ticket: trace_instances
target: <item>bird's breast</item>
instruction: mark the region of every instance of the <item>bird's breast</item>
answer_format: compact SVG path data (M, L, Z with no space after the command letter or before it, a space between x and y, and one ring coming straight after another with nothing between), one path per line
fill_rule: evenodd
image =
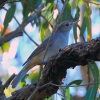
M57 38L57 39L52 46L49 47L47 53L45 57L45 61L49 59L50 57L54 55L58 52L59 52L60 49L62 49L68 45L68 38L66 37L59 36L61 37Z
M65 36L61 35L57 37L56 40L52 43L53 44L48 47L46 55L45 54L45 53L46 51L46 49L42 51L42 52L38 54L38 60L42 63L41 61L47 62L47 61L50 57L54 55L58 52L59 52L60 49L62 49L68 45L68 38ZM45 55L45 56L45 59L44 56ZM43 57L44 59L43 61Z

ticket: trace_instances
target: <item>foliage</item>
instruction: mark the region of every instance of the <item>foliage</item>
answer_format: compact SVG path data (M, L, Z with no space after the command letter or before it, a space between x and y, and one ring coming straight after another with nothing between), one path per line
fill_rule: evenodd
M92 38L92 34L91 30L92 26L92 21L91 17L93 5L91 6L88 4L91 3L95 5L96 5L96 9L99 9L97 5L96 4L100 1L98 0L92 0L92 2L91 2L84 0L66 0L67 2L67 3L61 18L60 17L59 23L67 19L67 20L75 18L78 18L78 20L81 15L82 17L82 24L83 25L79 26L76 24L73 28L73 34L75 42L77 41L78 37L77 32L78 34L77 27L80 31L80 37L84 37L86 39L84 40L90 41ZM32 13L32 9L29 8L28 5L34 9L36 9L41 3L45 3L45 8L41 13L50 23L47 22L42 16L38 14L37 18L34 19L34 24L32 21L31 24L32 26L35 25L39 28L40 34L40 40L43 42L46 37L46 35L51 33L51 31L49 27L51 22L52 26L53 25L55 21L56 21L58 17L55 20L53 17L55 8L56 10L57 8L58 4L53 1L55 0L26 0L28 3L27 5L24 0L20 1L19 1L22 5L23 10L19 12L21 12L22 13L24 21L27 22L27 19L30 13ZM100 78L99 71L99 69L96 63L93 64L89 63L88 66L93 76L94 80L94 84L93 86L88 88L85 97L86 100L99 100L100 98L100 94L98 98L97 97L98 89L99 85L97 84L95 84L95 82L99 82ZM8 34L6 32L9 26L9 24L12 20L16 14L18 9L16 5L17 5L17 1L16 3L15 0L13 0L13 3L9 3L11 2L10 0L7 2L9 2L8 4L10 7L7 11L5 16L3 24L4 26L5 27L0 30L0 36L5 36L3 35ZM70 86L74 84L76 85L80 85L82 81L83 80L76 80L71 82L65 87L67 88L63 88L64 95L67 100L72 100L73 97L72 96L70 92ZM36 71L38 72L34 72L30 75L27 75L24 77L20 83L20 86L21 88L26 85L26 83L25 79L28 78L32 81L30 82L36 82L38 79L38 73L40 72ZM9 50L9 46L10 46L8 42L6 43L5 43L1 46L2 52L2 53ZM83 12L81 12L83 4L85 7L85 11ZM43 100L54 100L51 97ZM86 33L86 37L84 36ZM82 15L79 14L82 13ZM60 0L62 1L64 0ZM63 100L63 98L61 99Z

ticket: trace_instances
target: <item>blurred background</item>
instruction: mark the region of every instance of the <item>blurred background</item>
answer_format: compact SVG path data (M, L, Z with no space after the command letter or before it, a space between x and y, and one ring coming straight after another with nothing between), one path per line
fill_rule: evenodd
M100 0L66 0L67 2L64 12L59 22L59 23L66 19L79 18L78 29L76 24L73 28L70 32L69 41L69 45L76 42L90 41L90 40L100 36ZM37 46L23 33L23 36L20 36L13 39L8 42L4 43L0 48L0 81L1 79L4 84L8 78L14 73L17 74L23 67L22 65L27 59ZM13 31L19 26L13 16L15 16L18 22L21 24L23 20L27 20L28 16L33 12L29 8L24 1L14 1L16 0L10 1L10 0L3 6L8 10L2 9L0 11L0 35L3 36ZM99 82L100 78L99 71L100 73L100 62L95 62L95 64L90 64L86 66L82 67L83 66L76 66L75 69L69 69L68 68L66 77L64 80L64 85L66 85L75 80L80 81L78 80L82 80L81 84L85 84L93 82ZM27 33L37 44L41 44L41 42L51 34L52 30L52 28L48 24L43 17L39 16L38 16L31 22L26 26L25 25L24 29ZM28 0L29 5L35 9L42 3L46 3L46 7L42 10L41 14L44 15L47 20L53 25L54 25L58 15L62 8L64 0L47 0L49 1L43 0ZM87 86L70 87L67 89L60 89L57 94L56 94L47 100L63 100L67 98L66 100L85 100L85 97L88 95L93 87L86 85ZM28 84L32 82L36 82L38 77L39 66L37 66L30 70L29 73L24 78L24 79L17 87L17 89L22 87L26 84ZM97 91L93 94L96 94L95 99L92 100L100 100L100 91L99 87L100 85L98 84L95 89ZM10 96L11 94L10 93L15 90L10 87L7 89L5 89L6 96ZM9 21L9 17L10 15L11 21ZM91 99L86 99L86 100L90 100ZM70 98L72 97L73 99Z

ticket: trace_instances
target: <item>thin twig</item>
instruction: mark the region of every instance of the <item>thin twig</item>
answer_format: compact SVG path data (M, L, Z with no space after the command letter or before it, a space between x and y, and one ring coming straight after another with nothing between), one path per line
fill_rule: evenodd
M48 85L52 85L58 87L65 87L63 88L74 87L84 86L91 85L100 84L100 82L91 83L80 85L69 85L71 86L68 85L64 86L55 84L51 82L47 82L49 83L42 85L44 86L36 87L36 88L29 98L28 99L28 100L32 100L32 99L37 91L40 89L41 89Z
M15 16L14 18L20 27L21 29L27 36L36 46L38 46L40 45L36 43L27 33L17 20Z
M22 26L21 24L20 26L20 24L16 18L15 16L12 17L16 20L17 24L21 27L20 28L27 36L36 46L40 46L27 34L27 33ZM8 11L5 7L1 7L6 11Z
M40 13L39 13L32 7L30 5L27 1L28 0L24 0L24 1L30 10L35 12L36 13L40 16L44 18L45 20L52 28L53 30L53 27L51 23L44 17L46 16L44 16Z
M49 85L51 85L59 87L66 87L64 88L73 87L77 87L82 86L93 85L100 84L100 82L93 82L95 83L91 83L80 85L68 85L64 86L55 84L53 83L49 83Z

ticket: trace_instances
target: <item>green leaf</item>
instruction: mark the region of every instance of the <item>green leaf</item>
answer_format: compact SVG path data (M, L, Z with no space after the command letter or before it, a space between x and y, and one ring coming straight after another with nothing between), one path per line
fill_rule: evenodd
M81 0L74 0L75 4L73 5L77 4L75 5L78 6Z
M2 45L3 52L4 51L8 51L10 46L9 42L5 43Z
M85 97L86 99L87 100L95 100L97 89L94 87L90 87L87 92Z
M85 14L86 20L87 32L87 40L90 41L91 39L91 33L92 35L91 30L91 17L90 19L91 10L90 6L87 6L86 10L84 16Z
M98 84L94 84L94 86L88 89L88 90L86 94L86 100L95 100L98 87ZM90 70L91 70L92 74L94 78L94 83L97 82L99 82L99 70L95 62L94 64L89 63L88 65Z
M26 81L20 81L19 86L20 84L20 88L24 87L26 85Z
M91 21L90 17L86 17L86 23L87 21L86 25L87 23L87 38L89 42L91 39Z
M23 87L26 85L26 81L24 80L30 75L26 74L22 79L19 84L21 89Z
M30 9L26 6L25 2L24 4L22 0L23 10L23 15L25 22L27 18L30 11Z
M5 18L3 25L4 23L4 27L3 34L1 35L3 35L8 26L9 23L12 19L14 15L16 9L16 5L15 4L11 4L11 6L7 12Z
M85 13L84 11L84 16L81 28L80 32L80 36L83 36L86 28L87 26L87 21L88 13L88 9L86 9Z
M38 71L35 71L31 73L28 78L31 80L31 83L36 82L37 82L38 78L38 73L39 75Z
M100 100L100 95L99 95L96 100Z
M89 6L88 5L84 14L84 16L89 16L91 14L91 10Z
M72 96L71 96L69 88L62 88L62 92L64 96L63 100L72 100Z
M80 36L82 36L83 35L86 28L87 27L88 40L91 40L91 18L90 20L91 8L88 6L87 5L86 11L85 11L82 25L80 32L81 30Z
M47 9L45 13L44 14L45 18L46 17L49 21L51 16L52 16L52 12L55 5L54 2L50 4L47 6Z
M65 20L69 20L72 19L71 10L71 5L68 1L66 5L63 13L64 13L62 16L61 22Z
M77 25L76 23L73 27L74 36L75 42L77 39ZM75 18L79 19L80 13L80 9L77 5L77 11L75 17Z
M67 88L65 93L67 100L70 100L71 98L70 92L69 88Z
M45 37L45 35L44 35L46 31L46 29L42 28L41 29L40 37L42 42L44 41Z
M45 37L46 30L48 26L49 25L45 22L43 22L43 24L41 26L40 38L42 42L44 41Z
M73 84L80 85L82 82L82 80L75 80L71 82L66 86L69 86Z
M52 2L49 8L51 12L52 12L55 5L55 4L56 3Z
M30 7L33 7L33 9L37 8L41 3L43 1L39 0L27 0L28 4L28 5L26 3L22 1L21 4L22 2L23 10L23 16L26 21L27 18L29 13L32 12L32 8L31 10L28 6L29 4Z
M92 74L94 78L95 83L96 82L99 82L99 70L97 65L95 64L97 63L92 64L90 63L88 64L90 71L91 69ZM97 84L96 84L97 86L99 85Z
M74 33L74 38L76 42L78 37L77 36L77 27L76 23L73 27L73 33L74 31L73 35Z
M47 6L48 3L53 3L55 1L53 0L45 0Z
M86 28L86 22L87 24L86 20L86 16L84 16L82 24L80 31L80 36L83 36Z

